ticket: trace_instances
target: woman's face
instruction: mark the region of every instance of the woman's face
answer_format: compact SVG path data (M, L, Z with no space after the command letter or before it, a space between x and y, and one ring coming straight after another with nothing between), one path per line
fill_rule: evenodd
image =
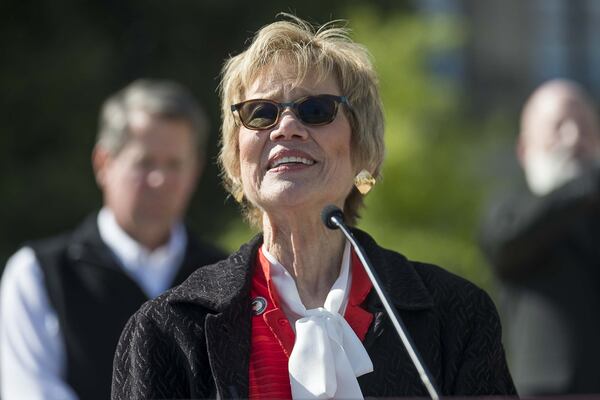
M332 203L342 207L346 198L352 189L354 173L351 158L351 128L345 113L344 105L340 104L335 119L329 124L317 126L308 125L302 122L289 107L284 109L277 124L269 129L261 130L252 130L240 125L239 136L239 146L241 177L245 196L254 204L267 213L291 212L293 210L303 210L320 214L322 207ZM257 99L269 99L280 103L291 102L306 96L323 94L342 95L334 78L330 76L319 81L310 73L299 86L291 86L293 73L283 68L272 68L273 73L266 73L258 78L248 90L244 100Z

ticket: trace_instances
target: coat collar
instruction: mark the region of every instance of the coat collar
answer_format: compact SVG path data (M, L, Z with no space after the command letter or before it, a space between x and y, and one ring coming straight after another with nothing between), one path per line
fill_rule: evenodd
M166 300L171 303L188 303L200 305L213 312L225 311L230 304L249 294L252 268L258 247L262 244L262 234L258 234L229 257L214 264L199 268L183 283L172 290Z
M190 303L205 307L209 312L204 323L208 356L218 398L247 398L249 393L248 368L251 351L240 351L240 349L250 349L251 323L250 293L252 270L258 249L264 238L259 234L226 259L214 264L199 268L182 284L171 291L165 300L170 303ZM427 308L433 306L433 300L414 267L404 256L381 248L365 233L355 229L354 234L365 249L380 278L396 306L400 308L414 310ZM381 320L382 312L376 309L379 301L370 295L371 301L367 300L367 308L372 309ZM371 334L369 342L383 331L378 323ZM223 340L223 335L227 336L229 340Z
M214 312L224 311L228 306L242 298L249 295L252 268L259 247L263 242L263 234L259 234L226 259L214 264L200 268L187 279L184 283L173 290L169 295L167 301L191 303L200 305ZM366 233L357 229L353 229L353 233L358 241L362 245L392 301L399 309L412 310L426 309L433 307L433 299L420 276L417 270L418 266L408 260L401 254L382 248Z
M434 304L432 295L426 287L422 279L417 270L418 266L399 253L382 248L375 242L373 238L366 233L357 229L352 230L354 236L364 249L383 285L385 290L392 301L398 309L413 310L419 310L432 308Z

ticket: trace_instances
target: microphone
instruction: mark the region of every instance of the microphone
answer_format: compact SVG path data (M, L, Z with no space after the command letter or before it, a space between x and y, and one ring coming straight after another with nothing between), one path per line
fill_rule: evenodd
M329 205L325 206L321 213L321 218L326 227L333 230L338 229L341 224L343 224L344 218L344 214L339 208L334 205Z
M321 217L324 224L330 229L334 230L339 228L350 242L363 265L387 313L415 367L423 384L428 392L429 396L434 400L439 400L438 392L429 373L426 369L407 331L405 326L385 291L384 291L379 279L366 254L344 221L344 215L342 211L334 205L328 205L321 211Z

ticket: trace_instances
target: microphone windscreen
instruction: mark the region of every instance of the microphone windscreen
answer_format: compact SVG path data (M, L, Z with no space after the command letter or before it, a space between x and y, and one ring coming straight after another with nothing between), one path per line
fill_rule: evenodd
M324 224L330 229L338 229L338 226L332 221L332 217L336 217L343 221L344 219L344 213L336 206L331 204L324 207L321 213L321 217Z

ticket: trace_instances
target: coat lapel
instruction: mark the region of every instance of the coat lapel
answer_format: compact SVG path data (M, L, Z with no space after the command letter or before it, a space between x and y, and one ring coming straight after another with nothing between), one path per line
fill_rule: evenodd
M410 336L426 367L438 365L436 346L439 340L436 336L437 319L432 317L434 302L433 298L416 269L418 267L400 254L379 247L370 236L356 229L354 234L365 250L391 301L395 306ZM376 291L372 290L365 302L365 308L375 316L365 339L364 344L375 366L375 374L368 374L358 379L367 396L389 396L392 392L421 393L425 396L426 392L420 381L410 358L384 309ZM439 380L439 369L434 367L434 378ZM401 387L405 389L399 391L395 389Z
M242 307L236 307L235 312L226 312L208 315L205 322L206 340L209 360L217 391L217 398L239 399L248 397L248 370L249 366L251 326L250 317L251 313L250 302L246 300ZM226 336L229 340L222 340Z
M200 305L209 311L204 323L205 337L209 361L217 392L216 398L248 398L248 377L250 350L251 320L250 290L252 269L258 248L262 242L262 236L258 235L228 258L215 264L199 268L181 285L172 292L168 301L174 303L184 303Z
M355 229L353 233L366 252L387 293L398 309L403 310L425 310L433 307L433 298L415 269L415 266L402 255L398 253L384 249L377 245L373 239L367 234L359 230ZM383 310L378 309L381 305L376 295L371 300L372 304L368 304L375 312Z
M399 312L406 311L423 311L433 308L433 299L412 263L399 253L388 251L378 246L370 236L356 228L353 232L355 237L363 247L377 274L384 287L383 288ZM375 316L365 339L365 348L369 349L384 332L384 327L391 325L383 322L389 320L381 301L373 289L365 301L365 308Z

